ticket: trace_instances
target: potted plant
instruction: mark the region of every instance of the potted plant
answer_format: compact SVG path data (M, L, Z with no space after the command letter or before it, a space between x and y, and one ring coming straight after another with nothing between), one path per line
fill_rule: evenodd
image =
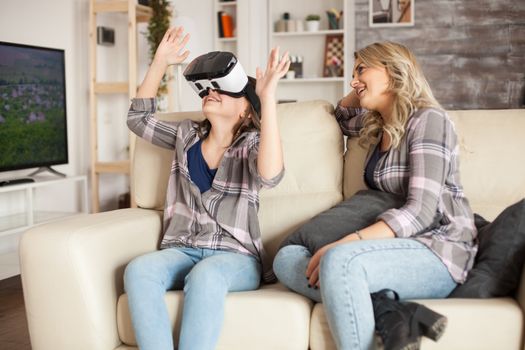
M170 27L172 12L171 3L167 0L149 0L149 5L152 9L152 15L148 23L147 40L149 44L150 63L152 62L156 51L165 33ZM172 78L165 75L162 80L158 92L159 97L166 94L167 90L167 83Z
M307 16L306 17L306 23L307 31L313 32L314 31L318 31L319 29L320 20L320 16L315 14L311 14Z

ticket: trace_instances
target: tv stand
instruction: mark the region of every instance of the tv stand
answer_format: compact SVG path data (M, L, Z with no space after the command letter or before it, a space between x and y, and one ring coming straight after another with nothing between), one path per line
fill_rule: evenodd
M34 176L38 174L46 171L58 176L66 178L66 174L59 172L49 166L43 166L45 167L41 167L36 170L28 175L30 177Z

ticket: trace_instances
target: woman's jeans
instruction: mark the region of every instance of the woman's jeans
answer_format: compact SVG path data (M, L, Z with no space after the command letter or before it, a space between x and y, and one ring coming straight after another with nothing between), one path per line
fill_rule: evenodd
M253 290L258 288L261 277L261 266L255 258L237 253L208 249L176 247L153 252L136 258L129 263L124 273L124 283L127 294L132 323L138 345L141 350L174 350L172 330L164 297L167 290L184 290L184 300L179 345L179 350L210 350L215 348L223 324L225 299L228 292Z
M309 287L305 272L312 255L305 247L298 245L285 246L276 255L273 266L275 274L282 283L291 289L318 302L322 301L333 338L339 350L360 349L373 349L374 340L374 316L370 294L385 288L394 289L402 299L444 298L455 288L456 284L443 263L431 250L416 240L410 239L395 238L379 240L362 240L339 245L327 251L321 259L319 281L320 279L320 290Z

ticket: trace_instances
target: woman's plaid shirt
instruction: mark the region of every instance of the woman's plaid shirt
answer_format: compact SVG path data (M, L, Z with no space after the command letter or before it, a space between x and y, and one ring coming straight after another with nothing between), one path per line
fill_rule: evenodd
M457 136L453 124L444 111L432 108L424 108L415 112L408 120L405 134L398 148L391 149L377 163L374 173L375 184L382 191L403 195L406 199L406 204L398 209L390 209L379 216L377 220L383 220L395 233L397 237L414 238L429 247L445 264L455 281L461 283L465 281L468 272L472 267L477 250L476 238L477 234L471 209L460 182ZM342 107L338 105L335 112L336 118L344 134L350 137L358 137L363 124L363 118L366 110Z
M257 161L259 142L259 132L247 132L239 136L235 142L225 151L211 188L207 191L201 194L198 187L191 181L188 169L187 150L199 140L196 122L189 120L174 122L159 121L152 116L156 110L156 100L152 99L133 99L128 115L127 123L129 128L140 137L160 147L174 150L167 191L163 223L163 237L160 248L183 246L225 250L253 256L262 263L264 281L271 281L275 279L271 267L271 262L267 260L262 242L257 214L259 206L259 190L263 187L269 188L278 185L284 174L284 170L270 181L260 176L257 169Z

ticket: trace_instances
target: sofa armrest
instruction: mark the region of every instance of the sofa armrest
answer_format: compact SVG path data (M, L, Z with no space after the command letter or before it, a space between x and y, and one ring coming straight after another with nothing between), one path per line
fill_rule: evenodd
M21 272L25 303L32 348L36 350L43 349L76 349L102 350L115 349L120 343L117 330L116 309L118 296L123 292L123 272L127 263L134 257L157 248L161 230L161 213L152 210L136 209L125 209L90 215L81 215L32 228L23 234L20 244L20 254Z

